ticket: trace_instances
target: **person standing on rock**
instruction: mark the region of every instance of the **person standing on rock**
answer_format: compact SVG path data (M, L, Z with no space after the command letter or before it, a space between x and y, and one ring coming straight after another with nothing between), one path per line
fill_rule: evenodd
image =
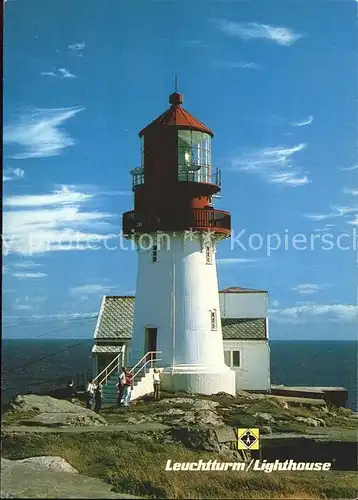
M102 391L103 387L102 384L98 383L94 391L94 396L95 404L94 411L98 414L101 408L103 398Z
M119 377L118 382L116 385L117 389L117 398L118 406L121 406L123 398L123 394L124 390L125 382L127 368L126 367L122 367L122 371Z
M159 400L160 398L160 374L159 370L155 368L153 374L153 384L154 396L154 400Z
M130 370L126 369L125 374L125 380L123 394L123 406L125 407L129 407L131 398L131 390L133 375Z
M76 401L75 400L78 396L77 392L75 389L74 383L72 379L71 381L69 381L67 389L68 389L68 399L72 402Z
M94 397L94 393L96 388L96 384L93 382L93 378L88 379L88 383L86 389L86 405L88 409L92 409L92 406Z

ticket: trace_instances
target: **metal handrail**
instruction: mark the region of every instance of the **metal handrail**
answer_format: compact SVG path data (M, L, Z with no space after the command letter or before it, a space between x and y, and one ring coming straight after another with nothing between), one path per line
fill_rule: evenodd
M140 359L134 367L132 367L130 371L133 373L134 370L139 366L142 361L146 359L148 355L156 354L160 354L163 352L161 351L149 351ZM152 361L154 361L153 358Z
M103 370L94 378L93 382L95 383L100 379L99 385L100 384L102 384L104 380L106 384L107 383L108 377L114 372L117 367L119 372L119 361L120 357L122 357L125 351L125 346L123 345L120 352ZM113 363L114 365L108 373L109 368ZM103 373L105 373L105 375L101 380L100 378Z
M133 374L132 378L132 382L134 379L142 370L148 363L151 363L163 360L160 358L156 358L158 359L151 359L145 362L139 370L134 374Z

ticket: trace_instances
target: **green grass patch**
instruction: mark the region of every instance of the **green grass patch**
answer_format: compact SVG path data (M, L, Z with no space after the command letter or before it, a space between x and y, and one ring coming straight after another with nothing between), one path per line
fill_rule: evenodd
M38 415L40 412L37 410L32 410L24 411L12 410L14 411L9 411L3 415L3 417L1 423L3 425L22 425L26 420L31 419Z
M181 445L164 445L152 440L149 435L128 435L84 433L80 434L29 434L7 435L3 437L3 457L11 459L19 459L37 455L58 455L63 457L82 474L103 479L112 485L116 491L155 498L224 499L251 499L255 498L282 499L355 498L358 482L355 473L334 471L323 473L308 472L304 473L283 473L275 472L268 474L257 472L242 473L237 471L217 472L169 472L164 470L167 460L186 462L214 459L223 460L215 454L190 450Z

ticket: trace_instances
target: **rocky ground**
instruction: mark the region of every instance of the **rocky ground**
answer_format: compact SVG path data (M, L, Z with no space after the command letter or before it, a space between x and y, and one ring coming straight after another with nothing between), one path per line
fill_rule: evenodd
M187 426L218 428L228 426L233 428L242 427L259 427L262 434L292 433L308 434L313 433L327 434L341 428L343 435L346 430L348 436L354 434L358 424L356 414L349 409L328 407L322 399L288 398L258 394L252 394L242 391L234 397L223 393L209 398L202 396L195 396L163 394L159 402L152 401L150 397L141 399L127 411L121 408L107 407L101 413L109 423L124 423L137 424L147 422L159 422L167 425L180 427Z
M113 492L110 484L104 482L98 479L87 477L80 474L65 460L61 457L44 456L42 457L35 457L22 460L8 460L1 457L1 498L138 498L140 497L130 496Z
M107 421L101 416L86 408L82 405L77 404L64 400L60 400L47 396L40 396L31 394L29 395L19 395L10 403L9 407L8 418L14 417L14 421L19 416L23 425L34 426L38 425L49 426L100 426L107 425Z
M308 454L322 452L335 454L344 446L343 454L349 456L345 463L346 471L355 468L353 455L357 434L357 417L351 410L328 407L323 401L258 395L241 392L235 397L225 394L213 396L198 396L162 394L162 399L157 402L145 397L127 409L107 406L98 415L85 408L83 404L58 400L47 396L25 395L14 399L3 419L2 434L3 451L2 484L2 497L45 498L54 496L58 498L121 498L122 493L157 498L232 498L232 488L238 489L234 498L321 498L331 491L332 497L349 498L344 495L358 487L353 485L353 473L332 472L336 486L330 486L333 476L326 476L319 482L320 475L302 475L299 483L291 474L283 481L271 473L261 485L259 472L251 478L237 477L232 485L233 476L205 474L206 480L192 474L172 477L168 484L168 473L163 473L161 465L165 457L186 461L209 457L229 461L241 461L247 459L247 454L237 451L235 427L259 427L262 434L262 450L269 457L279 458L277 446L285 439L293 443L295 437L304 442ZM297 445L291 444L293 454ZM328 445L322 449L323 440Z

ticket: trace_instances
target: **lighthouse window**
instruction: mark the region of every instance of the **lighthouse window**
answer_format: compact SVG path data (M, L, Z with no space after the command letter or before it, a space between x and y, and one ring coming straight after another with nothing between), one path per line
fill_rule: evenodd
M211 329L212 330L217 330L217 312L216 310L212 310L213 311L210 311Z
M158 252L157 245L153 245L152 252L152 262L157 262L158 260Z
M205 250L206 260L206 264L212 264L212 250L210 246L206 246Z
M196 131L184 130L178 130L178 175L179 181L200 182L205 182L209 183L211 180L211 136L208 134Z

